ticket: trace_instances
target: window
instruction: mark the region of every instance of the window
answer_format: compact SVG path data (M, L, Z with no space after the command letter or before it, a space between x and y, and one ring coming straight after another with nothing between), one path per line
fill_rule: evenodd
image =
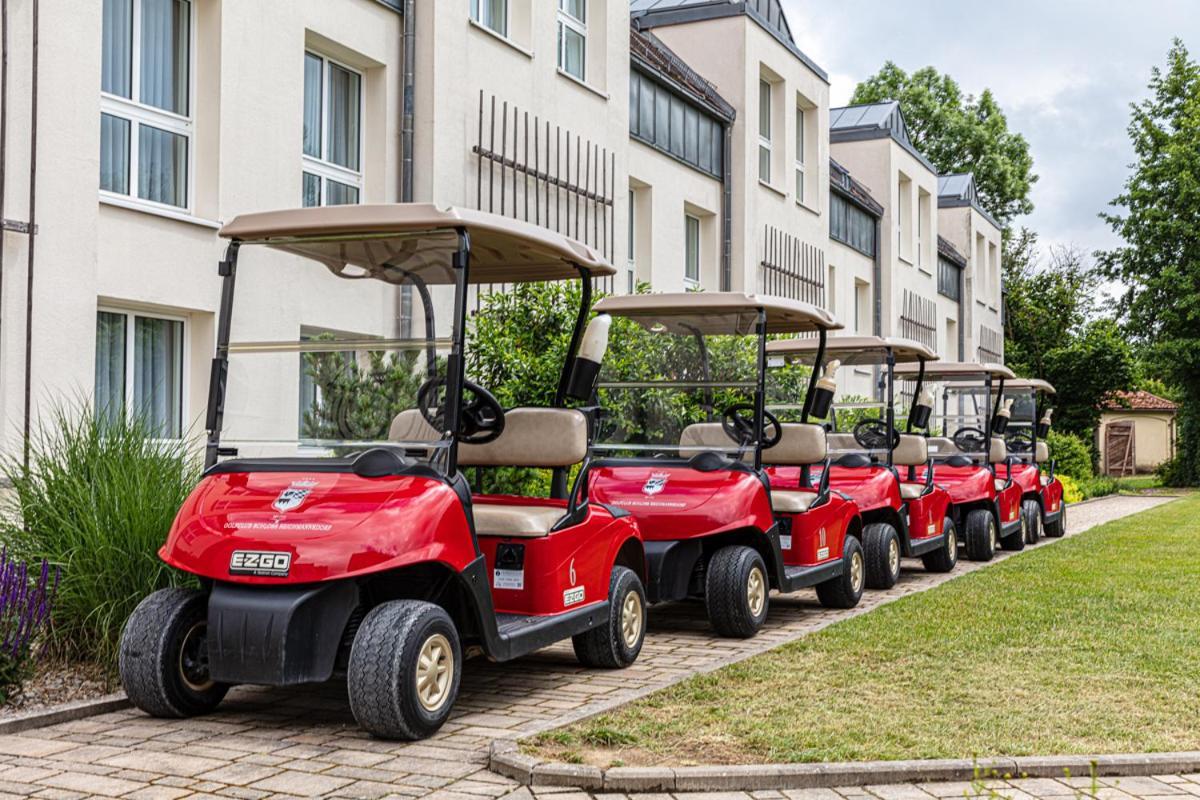
M699 106L681 97L637 71L630 70L630 134L636 139L684 162L690 166L718 179L723 176L725 124Z
M855 331L860 334L869 334L873 332L869 323L872 317L870 306L871 301L870 290L870 285L863 281L855 280L854 327Z
M836 288L837 284L836 269L834 265L829 265L828 270L828 276L826 286L826 300L825 307L831 314L836 316L836 311L837 307L836 300L837 292Z
M770 83L765 80L760 80L759 113L759 180L770 184L771 176L772 144L772 120L771 99L772 87Z
M115 420L121 413L141 417L149 429L162 438L180 439L183 431L183 358L184 324L182 320L142 315L119 311L99 310L97 317L97 333L95 369L95 409L101 420Z
M926 255L926 246L931 243L930 238L931 194L921 189L919 195L917 213L917 242L916 247L917 265L924 267L928 262Z
M587 0L558 0L558 67L564 72L582 81L586 80Z
M471 19L501 36L508 37L508 0L470 0L470 11Z
M690 285L698 285L700 281L700 219L691 215L685 215L685 282Z
M634 189L628 189L627 256L628 267L627 272L628 293L632 294L635 290L636 256L636 230L635 226L636 210L636 197Z
M319 376L328 381L331 376L336 378L339 374L352 379L355 372L355 353L351 351L329 353L313 352L300 352L300 362L298 436L302 441L320 438L314 427L315 415L321 408L322 391L318 381ZM336 336L332 332L306 328L301 329L300 342L310 342L325 339L335 340Z
M114 195L131 196L146 202L179 209L190 207L188 180L193 128L190 104L192 7L190 0L103 0L102 17L102 56L100 190Z
M362 181L361 163L362 135L362 74L310 51L304 55L304 89L302 167L302 204L306 207L326 205L357 204L360 200Z
M897 246L899 255L903 259L911 261L912 235L912 180L901 172L898 183L898 201L896 219Z
M830 201L830 237L870 257L874 257L876 250L876 219L865 211L836 192L831 192Z
M797 107L796 112L796 145L795 168L795 186L796 202L805 203L805 180L806 114L805 109Z
M961 267L945 258L938 257L938 293L956 302L960 299Z

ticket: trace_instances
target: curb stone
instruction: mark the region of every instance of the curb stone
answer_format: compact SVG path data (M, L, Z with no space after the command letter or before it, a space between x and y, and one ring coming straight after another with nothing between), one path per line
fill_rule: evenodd
M492 770L527 785L571 787L590 791L621 792L682 792L786 790L888 784L936 782L960 782L991 778L1060 778L1066 776L1126 777L1200 772L1200 751L1141 754L1035 756L1008 758L849 762L678 767L599 767L543 761L521 753L513 741L497 741L492 744L488 765Z
M95 699L72 702L6 718L0 720L0 735L8 735L125 709L129 708L133 705L122 691Z

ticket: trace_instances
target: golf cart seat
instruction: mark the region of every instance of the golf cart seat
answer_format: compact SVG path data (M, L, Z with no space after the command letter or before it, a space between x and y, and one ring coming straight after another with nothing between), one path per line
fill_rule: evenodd
M684 458L691 458L701 453L714 451L719 452L737 449L737 444L725 433L721 423L694 423L685 427L680 436L680 455Z
M818 464L826 458L828 451L825 431L820 425L809 423L782 423L780 441L763 452L763 463L780 466L802 466ZM808 511L819 496L815 491L771 489L772 508L776 513L799 514Z
M929 453L928 440L923 436L911 434L901 434L899 443L893 452L893 463L898 467L915 467L925 465L929 459ZM902 481L899 486L901 498L905 500L912 500L920 498L929 488L925 482Z
M493 441L482 444L459 444L459 466L494 467L504 466L543 468L571 467L583 461L587 453L587 420L582 412L572 409L524 407L506 411L504 432ZM565 515L565 507L541 504L493 503L478 498L472 505L477 535L534 538L547 536ZM399 441L428 441L440 438L436 430L428 424L417 409L402 411L393 421L390 431L391 439Z
M927 440L927 447L930 453L942 457L954 455L961 455L962 452L950 437L929 437Z

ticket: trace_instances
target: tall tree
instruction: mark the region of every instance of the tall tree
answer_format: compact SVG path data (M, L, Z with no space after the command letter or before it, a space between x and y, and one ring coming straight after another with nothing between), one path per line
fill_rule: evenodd
M851 101L855 104L894 100L899 101L914 144L942 174L965 172L974 173L981 204L1006 228L1016 216L1031 212L1033 208L1029 195L1033 184L1037 181L1028 143L1021 134L1009 130L1006 116L990 91L985 89L979 97L964 94L955 80L931 67L919 69L910 75L889 60L878 72L858 85Z
M1127 286L1121 305L1131 333L1143 339L1157 356L1155 362L1180 386L1182 395L1178 465L1173 475L1191 484L1200 484L1200 64L1191 58L1183 42L1176 39L1168 54L1166 69L1154 68L1149 85L1150 97L1131 106L1132 115L1128 130L1136 157L1122 193L1110 203L1117 211L1100 215L1124 241L1123 246L1097 253L1098 264L1106 276Z

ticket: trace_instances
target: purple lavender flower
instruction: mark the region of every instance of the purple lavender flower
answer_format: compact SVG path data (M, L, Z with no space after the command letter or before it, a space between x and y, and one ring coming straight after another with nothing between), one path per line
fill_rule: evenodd
M19 688L22 679L28 672L34 659L32 646L49 622L54 595L58 586L59 570L55 568L52 579L49 563L43 559L35 578L31 579L29 564L9 556L7 546L0 549L0 703L4 702L12 689Z

